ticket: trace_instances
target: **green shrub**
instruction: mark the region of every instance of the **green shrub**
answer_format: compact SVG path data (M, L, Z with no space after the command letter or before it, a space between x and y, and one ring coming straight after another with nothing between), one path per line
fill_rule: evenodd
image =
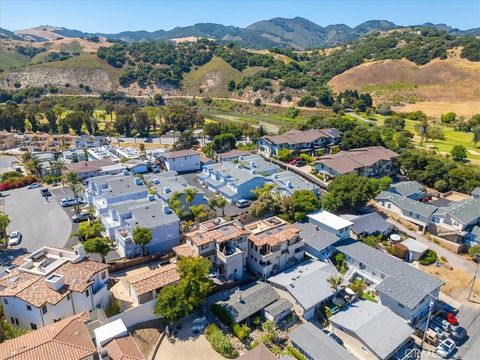
M252 319L252 324L257 327L258 326L262 323L262 320L260 315L259 314L255 314Z
M306 360L306 358L297 350L290 345L288 345L287 348L288 351L295 359L300 360Z
M474 258L476 254L480 255L480 245L474 245L469 248L468 253L470 257Z
M3 173L1 176L1 182L4 182L8 180L8 179L15 178L23 177L23 174L19 172L15 171L10 171Z
M249 336L250 332L250 328L245 324L240 324L236 323L231 326L231 328L233 333L239 340L243 342Z
M220 305L216 304L212 304L211 309L214 314L225 324L230 327L233 325L233 322L228 312Z
M229 359L238 357L238 353L231 344L230 339L227 335L223 334L221 330L213 323L206 328L205 333L207 339L211 344L212 348L217 352L224 357Z
M419 263L422 265L427 266L432 264L436 262L437 260L437 256L436 252L430 249L428 250L427 250L425 254L419 259Z
M105 315L108 317L110 317L120 313L120 303L118 299L113 296L110 296L109 304L105 309Z

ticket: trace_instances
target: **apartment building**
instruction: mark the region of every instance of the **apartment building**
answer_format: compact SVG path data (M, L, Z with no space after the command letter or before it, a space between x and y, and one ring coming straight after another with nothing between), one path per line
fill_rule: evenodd
M11 149L16 146L15 145L16 143L15 134L7 131L0 131L0 150L6 150Z
M16 326L34 330L53 323L72 315L105 307L109 301L107 285L109 279L108 265L94 261L88 260L82 245L77 245L74 252L50 247L44 247L16 261L17 268L0 279L0 296L6 320Z
M340 143L342 134L339 130L332 128L328 129L313 129L305 131L296 130L291 130L281 135L271 136L265 136L258 140L258 151L263 154L269 157L273 156L277 156L279 151L283 149L287 149L291 150L297 154L302 153L306 153L314 156L318 150L326 150L331 146Z
M168 171L177 171L178 173L187 172L193 172L201 170L200 159L200 153L196 151L192 150L181 150L179 151L173 151L161 153L158 153L155 155L160 162L164 169Z
M395 160L399 155L392 151L381 146L374 146L372 147L360 148L347 151L341 151L335 154L324 155L317 160L315 167L318 172L326 176L327 179L333 178L339 175L354 173L367 177L377 177L394 175L396 171Z
M246 225L245 229L250 232L248 239L248 251L247 264L248 268L262 279L266 279L300 262L304 256L304 248L305 242L301 239L300 234L301 229L293 224L289 224L283 220L277 217L273 217L262 220Z

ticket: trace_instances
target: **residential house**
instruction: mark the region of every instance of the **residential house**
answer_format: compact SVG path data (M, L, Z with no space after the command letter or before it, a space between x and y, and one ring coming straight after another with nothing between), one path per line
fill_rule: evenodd
M124 169L123 164L115 163L109 159L101 159L103 160L81 161L73 163L68 163L64 165L63 169L65 173L72 172L76 174L83 180L93 177L97 176L110 175L114 175L122 173Z
M137 159L131 159L123 163L125 167L125 168L134 174L144 174L149 172L149 166L147 162Z
M433 214L437 211L437 207L432 205L413 200L391 192L386 191L382 191L375 199L376 204L380 209L390 213L392 213L401 218L409 221L419 226L421 230L425 230L432 221Z
M204 166L202 172L197 174L198 180L202 185L206 186L209 190L222 196L230 203L234 202L241 199L251 199L254 195L252 191L258 187L262 187L265 182L265 178L257 173L255 169L249 170L243 168L241 164L234 164L230 162L225 162L223 163L215 164Z
M248 250L247 265L250 270L264 280L300 262L304 256L304 247L305 243L300 236L300 228L293 224L289 224L277 217L272 217L267 219L262 220L246 225L245 229L250 232L248 239Z
M124 173L116 175L107 175L90 178L88 186L85 190L85 199L88 205L93 207L97 216L108 211L108 208L113 205L118 203L130 200L137 200L146 198L148 194L148 189L143 183L140 178L134 177L124 170Z
M438 298L440 289L444 282L394 257L355 240L341 240L334 245L337 250L344 254L349 269L344 277L344 283L355 277L363 278L369 286L373 287L378 294L380 304L386 306L395 313L413 325L426 316L432 299Z
M86 255L82 245L78 245L74 252L48 247L44 247L18 261L18 267L14 270L0 279L0 296L5 317L11 324L33 330L53 323L72 315L105 307L108 303L108 296L107 283L109 279L108 265L86 259Z
M11 149L15 147L16 141L15 134L7 131L0 131L0 150L6 150Z
M158 197L163 201L168 204L171 198L176 193L181 206L182 207L187 210L189 206L196 205L206 204L207 202L204 191L190 185L184 177L180 175L175 171L166 171L146 177L147 182L152 183L151 187L155 190ZM193 189L197 192L191 202L186 202L186 189Z
M80 135L74 139L74 147L78 149L89 148L96 148L108 145L109 143L108 139L104 136L103 136L102 136Z
M51 147L57 147L62 149L66 149L71 148L73 147L77 138L77 136L76 135L66 134L54 134L49 138L50 142L48 146Z
M136 148L132 147L113 147L112 150L119 158L127 160L137 160L141 156L141 152Z
M473 190L471 194L474 199L480 199L480 186L478 187L477 187Z
M225 300L216 302L216 304L222 307L228 314L232 322L239 323L246 321L254 315L259 314L263 315L263 310L270 305L275 302L280 298L278 294L275 290L272 285L262 282L258 282L254 284L233 293Z
M54 360L58 359L79 360L93 360L97 352L86 325L89 318L88 312L83 312L58 321L42 328L17 337L13 339L7 340L0 344L0 358L6 360L22 360L26 359L37 360Z
M248 351L243 355L238 358L240 360L277 360L277 358L263 343L259 345Z
M278 323L284 319L292 313L292 303L288 300L284 298L280 298L280 299L271 304L264 309L264 315L266 319L274 322Z
M408 260L411 261L418 261L426 252L430 247L428 245L421 242L412 238L409 238L405 240L400 243L407 248L409 253L408 254Z
M445 207L439 207L434 213L431 220L434 225L440 228L461 233L474 227L475 225L480 224L480 199L470 199L452 203Z
M398 195L414 200L420 201L426 197L425 187L417 181L403 181L390 185L388 191L389 191Z
M246 272L247 254L247 238L249 234L238 222L226 222L222 219L215 219L203 223L194 231L185 234L186 243L173 248L178 257L187 256L201 256L209 259L213 266L213 270L221 280L239 280L243 278Z
M165 170L170 171L175 171L179 173L195 172L201 170L200 159L200 153L196 151L192 150L182 150L178 151L173 151L161 153L156 154L156 155L162 166Z
M315 168L319 173L325 175L327 179L333 178L337 176L352 173L367 177L377 177L394 175L396 171L395 160L399 155L392 151L381 146L374 146L372 147L360 148L347 151L341 151L335 154L324 155L316 161Z
M343 218L336 215L325 210L321 210L317 212L307 216L310 223L319 227L320 228L337 236L341 239L348 238L349 236L350 227L353 226L351 222Z
M290 340L293 347L295 349L299 352L308 360L357 360L357 358L348 352L346 348L334 341L317 327L310 322L306 322L297 327L290 335Z
M117 337L111 340L103 346L103 348L108 356L109 360L146 360L146 357L142 353L140 349L134 339L131 335L124 335L126 336Z
M316 261L308 261L286 270L274 276L268 278L268 282L277 288L289 294L294 305L294 308L298 315L308 320L314 317L317 311L321 309L322 305L335 295L335 291L327 281L329 277L336 276L340 276L340 274L332 264L326 262ZM284 298L285 296L281 293Z
M296 191L301 190L305 190L313 192L316 196L320 196L320 187L302 178L297 174L293 172L289 171L281 171L270 176L265 179L267 183L273 183L276 187L276 191L282 195L288 196L292 195Z
M87 161L88 159L86 152L82 149L78 149L76 150L63 150L61 153L61 159L66 163L75 163L83 161Z
M263 176L270 176L276 173L280 170L280 167L277 165L264 159L261 155L250 155L246 156L242 155L238 157L238 163L236 164L240 164L242 168L252 171Z
M352 350L356 350L366 360L382 360L390 358L399 349L411 339L410 337L414 331L401 317L397 315L387 307L371 301L365 300L361 300L349 304L330 317L329 321L333 324L336 334L349 345ZM403 357L406 354L398 354Z
M394 225L385 220L383 217L376 212L371 213L362 215L354 217L350 220L352 224L350 231L350 236L355 239L359 239L360 237L372 235L378 235L387 236L394 230Z
M114 239L117 249L122 256L129 258L141 255L141 247L133 242L133 232L136 227L149 228L152 234L152 239L146 246L146 252L150 254L157 253L166 253L179 244L180 240L180 218L170 209L168 205L156 199L153 195L149 195L148 201L130 201L123 205L123 212L119 211L119 207L113 207L109 212L108 218L115 229Z
M331 129L313 129L305 131L296 130L291 130L281 135L271 136L265 136L258 140L258 151L268 157L277 156L280 150L285 149L292 150L295 154L306 153L314 156L318 150L328 150L329 147L340 143L341 139L341 132L333 128Z
M471 246L480 245L480 226L475 226L465 237L465 243L469 246Z
M301 229L300 233L300 237L305 241L305 252L314 257L322 261L328 259L332 255L335 250L333 244L337 242L340 238L333 233L325 230L321 228L317 225L310 223L296 223L295 225Z
M105 146L97 147L87 148L86 153L87 151L88 160L94 160L109 159L115 162L120 162L120 158L114 153L113 149L106 145Z
M167 264L167 265L159 267L153 270L130 276L124 280L128 287L130 295L133 300L133 305L136 306L155 300L160 290L166 286L176 284L180 279L180 275L176 264Z
M252 154L250 153L252 152L235 149L226 152L218 154L217 155L218 162L223 162L237 160L241 156L248 156Z
M200 161L201 167L205 166L206 165L214 164L215 162L216 161L208 157L203 153L200 153Z

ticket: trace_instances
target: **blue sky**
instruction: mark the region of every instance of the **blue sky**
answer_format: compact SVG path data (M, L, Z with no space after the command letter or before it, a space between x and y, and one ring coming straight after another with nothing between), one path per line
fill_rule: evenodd
M342 23L353 26L370 19L386 19L400 25L420 24L425 22L444 23L462 29L480 27L480 0L353 0L267 0L192 0L188 1L132 0L17 0L0 0L0 27L13 30L42 25L55 25L90 32L112 33L128 30L154 30L163 29L168 30L176 26L184 26L202 22L211 22L244 27L256 21L277 17L291 17L300 16L311 20L323 26L331 24Z

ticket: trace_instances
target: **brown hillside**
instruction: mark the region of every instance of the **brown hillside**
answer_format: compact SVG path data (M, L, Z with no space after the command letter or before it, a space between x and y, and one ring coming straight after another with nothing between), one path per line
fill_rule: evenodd
M460 114L467 116L480 112L480 64L456 57L443 60L434 60L424 66L419 66L407 60L392 60L376 61L363 64L349 70L333 78L329 83L335 91L341 91L347 89L354 89L371 92L376 103L391 102L400 111L422 110L431 115L437 115L449 111L455 111Z

